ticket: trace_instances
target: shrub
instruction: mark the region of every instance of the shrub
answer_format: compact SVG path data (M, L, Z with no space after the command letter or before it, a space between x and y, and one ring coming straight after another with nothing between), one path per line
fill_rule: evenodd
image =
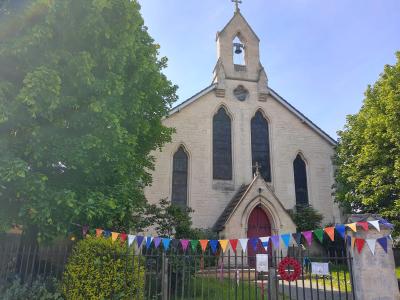
M143 261L140 268L138 257L133 256L133 250L118 242L112 242L111 239L89 237L78 242L73 251L67 263L62 282L62 291L67 300L70 299L76 300L83 299L87 300L108 299L128 299L133 296L143 300L144 280L144 274Z
M321 214L311 206L299 206L297 207L296 207L294 212L291 212L291 216L297 228L298 233L299 232L303 231L312 230L321 227L321 222L323 218L322 214Z
M45 280L41 279L37 279L30 284L28 283L23 283L18 277L9 284L0 289L0 298L3 300L22 300L29 299L52 300L61 300L63 299L61 294L58 290L58 282L54 279L49 279Z

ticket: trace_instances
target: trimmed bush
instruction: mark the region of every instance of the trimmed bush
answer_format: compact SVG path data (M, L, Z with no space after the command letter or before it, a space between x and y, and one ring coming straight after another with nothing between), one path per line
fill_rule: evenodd
M133 250L118 242L112 242L110 238L101 238L89 237L78 242L73 251L67 263L62 282L62 288L63 294L67 300L71 299L76 300L83 299L87 300L110 299L129 299L133 296L134 298L143 299L144 281L144 273L143 262L139 265L139 258L133 255Z

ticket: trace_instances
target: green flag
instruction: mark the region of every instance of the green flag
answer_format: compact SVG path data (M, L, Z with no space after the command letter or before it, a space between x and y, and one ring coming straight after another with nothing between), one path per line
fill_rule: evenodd
M323 236L324 232L323 229L317 229L313 231L315 235L322 244L323 241Z
M197 247L197 246L199 242L198 240L191 240L190 243L193 251L196 251Z

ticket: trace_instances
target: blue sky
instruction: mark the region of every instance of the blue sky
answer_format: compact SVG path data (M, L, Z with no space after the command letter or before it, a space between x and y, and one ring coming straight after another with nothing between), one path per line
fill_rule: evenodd
M260 47L261 62L266 70L269 78L269 85L283 97L334 138L337 138L336 131L342 129L345 123L346 115L355 113L360 109L367 85L375 83L385 64L395 64L395 51L400 51L400 0L278 0L273 1L261 0L244 0L240 10L261 40ZM162 56L168 56L169 63L165 73L171 81L179 86L179 100L176 104L183 101L210 84L212 79L212 71L216 62L215 36L233 16L234 4L227 0L139 0L142 6L142 14L152 36L161 47L160 52Z

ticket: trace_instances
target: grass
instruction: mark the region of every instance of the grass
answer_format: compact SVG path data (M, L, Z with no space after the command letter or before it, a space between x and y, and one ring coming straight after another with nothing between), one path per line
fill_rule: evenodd
M395 272L396 270L396 276L399 280L400 278L400 266L396 267Z
M331 265L330 268L332 280L331 284L331 278L326 276L325 279L325 285L327 289L330 289L332 284L333 290L334 289L339 290L339 285L341 291L345 291L345 290L347 286L347 291L351 291L352 290L351 283L351 279L350 274L347 268L347 266L339 266ZM319 276L318 279L318 284L320 289L322 288L323 290L324 279ZM312 275L312 283L315 288L316 286L317 280L315 275Z

